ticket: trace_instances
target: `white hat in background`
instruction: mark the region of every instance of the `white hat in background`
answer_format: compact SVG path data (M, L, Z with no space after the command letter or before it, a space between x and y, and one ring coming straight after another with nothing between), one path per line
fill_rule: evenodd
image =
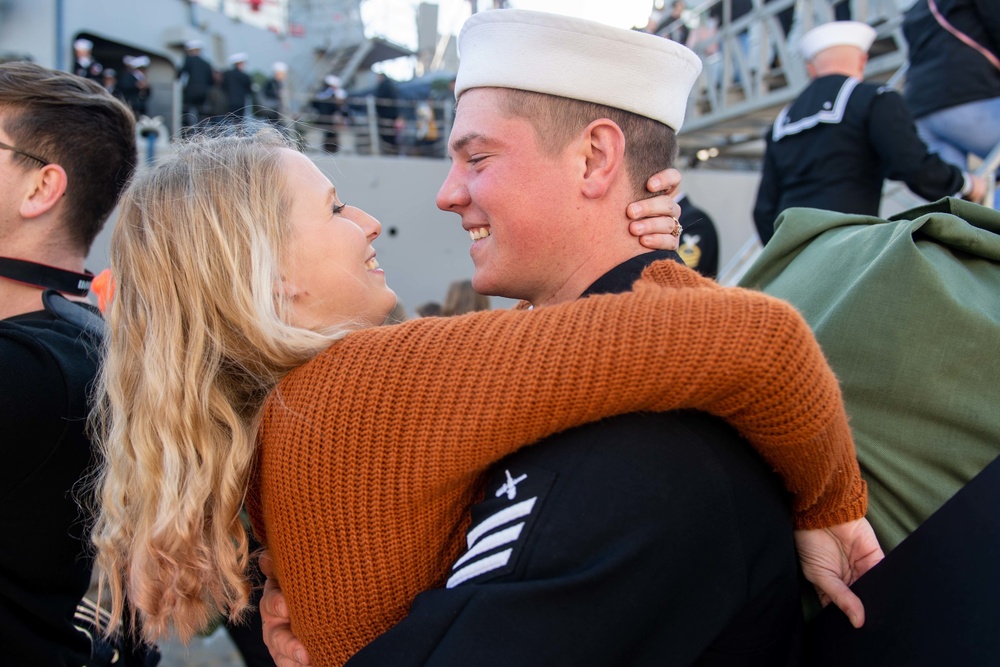
M134 68L148 67L151 61L149 57L144 55L139 55L141 56L136 56L130 59L130 63L126 61L126 64L130 64Z
M811 60L822 51L835 46L850 46L855 47L867 53L876 38L876 30L865 23L854 21L836 21L820 25L810 30L802 36L799 45L799 49L805 60Z
M79 50L85 50L90 51L93 47L93 42L85 38L81 38L74 41L73 48Z
M187 51L195 50L199 50L203 48L203 44L202 40L198 39L192 39L185 42L184 47Z
M659 121L677 131L681 128L690 92L701 70L701 61L692 51L677 43L651 34L613 27L583 19L527 10L505 9L479 12L465 22L458 40L460 62L455 88L456 98L468 89L480 87L503 87L543 93L600 104L630 112Z
M340 78L334 75L328 75L324 78L324 82L327 86L334 87L340 87L342 83Z
M238 63L246 62L248 59L248 55L244 52L240 52L232 54L228 58L228 62L230 65L234 65Z
M277 73L278 72L288 72L288 66L285 62L277 61L272 64L272 71Z

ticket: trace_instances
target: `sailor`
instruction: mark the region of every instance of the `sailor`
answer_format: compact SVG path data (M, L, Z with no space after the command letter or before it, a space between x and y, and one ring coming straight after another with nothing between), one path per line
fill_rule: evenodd
M804 34L799 45L812 81L793 103L782 110L768 134L762 177L753 213L760 240L766 244L774 233L776 219L783 210L795 206L874 216L878 215L884 178L903 181L915 194L932 201L948 196L960 196L979 202L987 190L985 181L939 159L920 139L901 95L890 89L863 81L867 52L876 38L875 30L863 22L839 21L821 25Z
M91 79L100 83L102 79L103 66L92 57L93 42L84 38L79 38L73 42L74 60L74 73L78 76Z
M680 205L682 210L679 220L682 231L679 238L680 242L677 252L686 265L705 277L715 279L718 273L719 251L719 243L717 229L711 217L693 203L687 193L682 191L675 196L675 201Z
M247 109L252 106L253 86L252 80L245 70L248 59L248 55L242 51L229 56L228 61L230 68L223 74L222 87L226 101L225 111L229 120L235 122L240 121L246 114Z
M122 60L125 67L118 80L118 88L127 103L133 111L137 118L147 114L147 104L151 93L149 81L145 70L150 66L150 59L147 55L131 56L125 55Z
M215 74L210 63L202 57L203 41L193 38L185 43L185 59L182 66L178 71L177 76L183 81L182 98L182 121L185 127L197 124L204 115L209 93L215 84Z

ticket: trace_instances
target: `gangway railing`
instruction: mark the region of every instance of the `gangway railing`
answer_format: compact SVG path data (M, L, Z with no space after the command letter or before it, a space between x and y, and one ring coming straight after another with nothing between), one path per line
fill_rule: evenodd
M985 158L975 172L976 175L986 178L987 184L987 191L982 205L994 208L996 185L996 174L999 167L1000 169L1000 143L998 143Z
M753 264L764 249L758 236L755 232L722 269L717 276L717 282L724 286L734 286L738 283Z

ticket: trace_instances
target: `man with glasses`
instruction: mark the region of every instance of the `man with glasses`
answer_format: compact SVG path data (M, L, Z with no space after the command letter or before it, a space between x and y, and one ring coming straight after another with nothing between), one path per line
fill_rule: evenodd
M89 410L88 389L95 379L102 322L95 310L85 304L91 277L83 268L89 248L111 212L136 163L134 119L128 108L91 80L21 62L0 64L0 428L4 457L0 480L0 632L4 665L143 664L124 654L113 656L114 647L101 641L91 622L97 612L84 601L93 567L87 555L86 523L77 503L78 486L91 460L91 445L85 432Z

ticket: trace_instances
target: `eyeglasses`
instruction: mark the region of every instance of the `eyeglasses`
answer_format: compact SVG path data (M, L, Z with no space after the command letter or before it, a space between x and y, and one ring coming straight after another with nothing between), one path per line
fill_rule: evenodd
M49 166L50 162L31 153L22 150L2 142L0 142L0 149L5 149L40 162L42 166Z

